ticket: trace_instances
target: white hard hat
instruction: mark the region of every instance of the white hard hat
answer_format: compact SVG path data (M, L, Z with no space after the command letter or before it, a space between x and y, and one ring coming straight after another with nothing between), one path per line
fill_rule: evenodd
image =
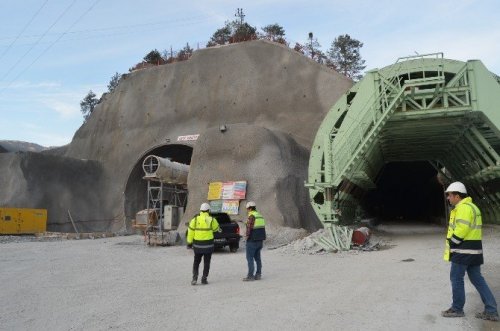
M247 209L251 207L256 207L256 206L255 202L251 201L249 201L246 203L246 207Z
M207 203L202 203L200 207L200 211L209 211L210 209L210 205Z
M445 193L452 192L457 192L465 194L467 194L467 192L466 188L464 184L460 182L454 182L450 184L446 190Z

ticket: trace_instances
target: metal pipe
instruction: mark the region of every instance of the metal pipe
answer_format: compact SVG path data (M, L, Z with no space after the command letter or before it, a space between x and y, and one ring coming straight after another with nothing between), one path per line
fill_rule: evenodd
M190 166L185 164L174 162L167 158L163 158L153 155L149 155L144 159L143 164L143 169L145 173L145 179L157 179L165 183L183 185L187 184L187 179L189 171Z

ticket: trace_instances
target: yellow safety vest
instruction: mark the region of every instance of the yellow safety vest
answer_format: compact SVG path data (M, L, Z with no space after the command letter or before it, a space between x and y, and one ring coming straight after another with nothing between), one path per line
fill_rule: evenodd
M210 216L208 212L200 212L200 214L193 218L190 222L188 227L187 244L193 244L195 251L204 249L213 250L213 241L214 237L213 232L219 231L219 225L216 219Z
M252 210L248 212L249 217L251 214L255 219L254 224L249 237L248 236L248 240L255 241L265 240L266 238L265 224L265 220L262 215L258 212L254 210Z
M477 206L473 204L471 197L466 197L460 201L450 213L449 223L445 247L444 260L467 265L483 264L482 243L482 218L481 213Z

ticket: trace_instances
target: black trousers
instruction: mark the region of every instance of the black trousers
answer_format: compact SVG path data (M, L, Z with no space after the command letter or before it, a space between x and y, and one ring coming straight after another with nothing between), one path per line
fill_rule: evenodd
M212 253L196 253L194 254L193 273L193 277L197 279L199 272L199 266L203 256L204 263L203 274L202 278L207 278L209 274L210 265Z

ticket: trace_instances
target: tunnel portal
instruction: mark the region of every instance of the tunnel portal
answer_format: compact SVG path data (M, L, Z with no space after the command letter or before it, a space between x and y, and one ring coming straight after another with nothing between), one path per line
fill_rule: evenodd
M135 217L136 213L141 210L146 209L147 205L147 191L148 187L147 182L144 178L143 162L146 157L150 155L154 155L164 158L168 158L174 162L190 165L192 153L192 147L190 146L178 144L169 144L156 147L140 156L131 171L126 184L124 209L128 228L131 222ZM184 208L187 201L186 199L181 207ZM170 201L165 201L164 204L173 203Z
M364 78L350 89L331 109L320 126L311 150L307 187L314 210L323 224L343 222L349 223L367 214L372 214L384 218L425 218L430 220L444 216L443 187L454 181L463 181L470 195L482 211L484 223L500 223L500 193L497 189L500 175L500 78L487 70L478 59L465 62L444 59L441 53L400 58L392 65L379 70L369 71Z

